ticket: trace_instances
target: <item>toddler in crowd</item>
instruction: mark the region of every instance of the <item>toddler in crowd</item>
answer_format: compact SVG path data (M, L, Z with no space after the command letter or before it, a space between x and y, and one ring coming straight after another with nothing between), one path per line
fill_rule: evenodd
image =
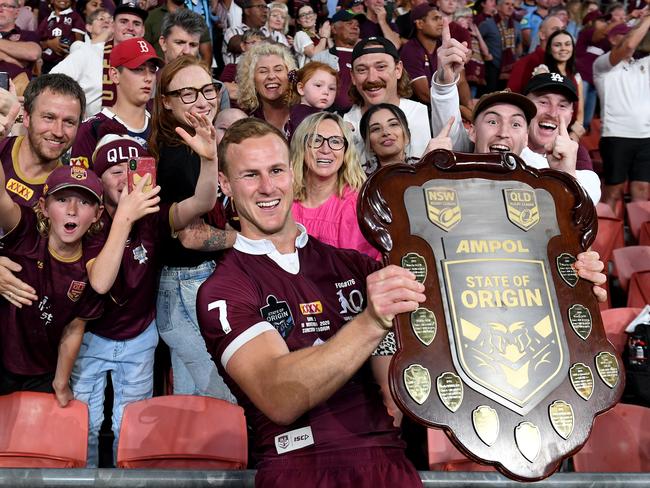
M290 72L289 76L293 91L300 97L300 103L291 107L290 118L288 124L289 134L292 135L299 124L309 115L329 109L333 104L337 93L338 81L338 72L328 65L320 62L312 61L299 70Z

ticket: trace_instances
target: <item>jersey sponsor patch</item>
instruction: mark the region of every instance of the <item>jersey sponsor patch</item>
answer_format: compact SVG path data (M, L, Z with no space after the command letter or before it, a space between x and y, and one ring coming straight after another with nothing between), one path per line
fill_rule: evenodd
M284 301L279 300L273 295L268 295L266 299L267 305L261 308L260 312L263 318L272 325L280 333L283 338L287 338L294 326L294 321L288 304Z
M307 447L314 444L314 440L311 427L307 426L302 428L287 432L279 435L275 437L275 444L277 453L282 454Z
M134 260L138 261L139 264L145 264L148 260L146 248L141 244L140 245L132 250L133 254Z
M306 316L311 315L315 315L323 313L323 307L321 301L315 301L308 303L301 303L300 306L301 313Z
M85 282L73 280L70 284L67 294L68 298L74 302L78 301L86 286Z
M70 159L70 165L73 166L79 166L88 169L89 167L89 161L87 157L83 156L79 156Z
M7 181L6 186L7 191L11 192L17 195L25 200L25 201L29 201L33 196L34 190L30 188L18 181L13 178L9 178Z

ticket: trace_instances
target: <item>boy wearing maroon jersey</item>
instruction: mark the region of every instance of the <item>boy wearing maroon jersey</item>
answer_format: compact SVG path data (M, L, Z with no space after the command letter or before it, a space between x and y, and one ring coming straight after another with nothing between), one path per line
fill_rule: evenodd
M69 386L70 373L80 346L86 321L100 316L103 300L89 287L82 239L101 214L102 183L94 173L83 168L59 167L52 172L46 181L37 211L15 203L4 189L5 181L4 171L0 170L0 226L8 231L0 240L1 252L23 267L18 278L33 284L39 302L21 309L4 300L0 300L0 309L2 338L0 350L0 394L23 390L55 392L60 405L65 406L73 396Z
M413 310L425 299L423 287L410 272L392 265L378 271L376 262L353 251L335 249L307 236L304 228L293 221L290 211L293 200L292 179L287 142L277 130L258 119L245 119L232 125L219 146L220 178L223 192L236 202L242 229L233 250L226 252L215 272L200 288L197 304L199 322L209 351L244 410L253 429L254 453L258 460L257 486L401 486L421 486L420 477L404 455L404 445L383 404L369 358L391 327L394 314Z
M72 373L72 387L75 397L89 405L89 440L88 467L96 467L98 460L98 434L103 421L104 393L108 372L111 373L114 395L112 427L114 434L114 454L117 447L123 410L128 403L152 397L153 390L153 375L154 353L158 340L155 316L157 280L160 269L160 245L165 235L170 235L184 228L190 221L212 209L217 199L216 131L207 117L188 114L188 120L197 132L192 138L182 127L176 130L191 149L201 156L201 170L194 195L178 203L158 205L158 187L147 193L142 192L143 179L131 194L126 195L127 165L129 161L147 154L137 141L127 136L106 135L100 142L93 158L94 168L104 184L104 199L106 210L102 216L104 227L101 234L89 244L89 255L98 257L89 264L89 282L98 293L109 293L104 315L88 324L79 355Z

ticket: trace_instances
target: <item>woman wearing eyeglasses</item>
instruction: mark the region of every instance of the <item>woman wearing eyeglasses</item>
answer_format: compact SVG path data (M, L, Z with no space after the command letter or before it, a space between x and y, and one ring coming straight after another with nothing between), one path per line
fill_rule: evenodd
M167 344L171 351L175 394L194 394L205 395L235 401L218 373L199 331L195 305L198 288L214 269L216 253L207 253L185 249L177 239L168 238L163 242L162 267L157 304L157 324L160 336ZM188 119L188 114L203 115L213 122L217 114L220 90L213 82L209 69L196 58L191 56L182 56L168 64L162 70L154 103L152 119L152 129L149 141L149 152L158 160L157 181L161 188L161 203L181 201L194 194L200 170L200 157L181 138L175 131L175 127L183 127L189 134L195 134ZM234 231L224 231L225 219L222 206L218 203L208 217L204 216L200 225L208 228L214 241L224 249L233 245L235 236Z
M305 226L309 235L335 247L355 249L376 259L380 256L379 252L366 241L358 226L356 205L359 191L366 177L358 161L358 155L352 142L352 135L346 124L340 116L326 111L308 116L297 128L291 142L291 163L294 173L294 202L292 210L294 219Z

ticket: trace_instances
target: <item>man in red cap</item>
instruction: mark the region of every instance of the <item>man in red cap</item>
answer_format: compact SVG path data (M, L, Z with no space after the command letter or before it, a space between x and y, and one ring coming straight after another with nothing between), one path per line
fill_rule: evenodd
M163 61L157 57L154 47L142 38L131 38L120 43L111 51L109 76L116 88L116 98L114 106L110 108L103 108L101 112L82 123L72 149L72 163L89 167L97 141L103 136L110 133L127 134L136 139L145 147L150 131L150 115L146 109L146 105L154 92L157 69L163 65Z

